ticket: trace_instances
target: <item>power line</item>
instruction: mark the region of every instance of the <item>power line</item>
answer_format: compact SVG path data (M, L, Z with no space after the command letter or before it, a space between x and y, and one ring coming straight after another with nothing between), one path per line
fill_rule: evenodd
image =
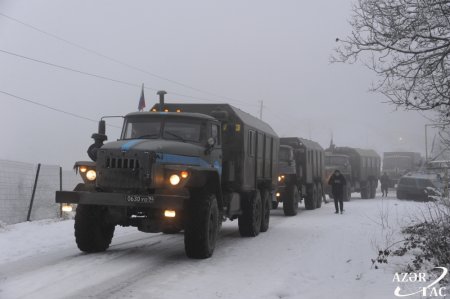
M191 86L175 80L170 79L154 73L119 60L103 54L99 52L83 46L68 40L52 33L43 30L37 27L12 17L0 12L0 16L4 16L3 17L18 23L22 25L44 34L75 47L83 50L103 58L113 62L141 72L156 78L179 85L192 90L210 95L227 100L244 103L248 104L248 102L243 101L224 96L208 91Z
M0 93L2 93L18 100L48 109L74 117L92 122L97 123L98 123L98 121L81 115L66 111L56 108L31 100L12 94L4 91L0 90ZM120 127L112 125L108 125L112 127L119 128L120 130Z
M19 54L4 50L0 49L1 53L21 58L27 60L42 64L61 69L93 77L129 86L136 87L140 87L142 85L125 81L112 78L97 74L87 72L76 69L70 67L64 66L49 62L33 58ZM221 102L215 100L192 96L169 91L170 94L198 100L210 102ZM159 90L158 89L146 86L144 86L144 89L155 91Z

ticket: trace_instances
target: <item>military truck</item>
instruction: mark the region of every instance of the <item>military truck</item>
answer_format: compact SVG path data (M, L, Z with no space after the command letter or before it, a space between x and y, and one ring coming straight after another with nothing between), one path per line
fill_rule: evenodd
M305 200L305 208L309 210L321 207L322 200L324 193L323 189L324 169L324 150L317 142L297 137L288 137L284 138L280 138L278 185L275 201L272 204L273 208L277 207L279 202L283 202L283 208L285 216L292 216L297 214L298 203L303 199Z
M383 152L383 162L382 171L387 173L390 179L390 187L394 188L397 184L400 178L401 177L409 172L413 172L420 169L423 162L423 160L420 153L416 152L403 152L400 151L396 152Z
M326 149L325 160L325 164L327 176L327 181L335 169L338 169L343 173L346 178L347 184L346 196L343 200L350 200L352 192L360 192L362 199L375 198L378 181L380 174L380 165L381 160L379 155L374 150L368 149L363 149L348 147L340 147L330 146L330 148ZM331 198L332 196L330 186L327 183L325 191Z
M255 236L268 230L271 201L277 182L279 138L268 124L228 104L164 104L164 92L160 92L160 102L148 112L137 112L126 114L120 139L103 144L106 139L104 118L99 122L99 132L93 135L95 142L90 148L89 155L96 162L77 162L76 166L86 180L73 191L56 191L56 203L78 203L75 219L75 232L76 242L80 250L86 252L98 252L106 250L111 242L116 225L137 227L141 232L156 233L177 233L184 230L184 245L186 255L191 258L209 258L213 253L222 221L238 219L238 225L241 236Z

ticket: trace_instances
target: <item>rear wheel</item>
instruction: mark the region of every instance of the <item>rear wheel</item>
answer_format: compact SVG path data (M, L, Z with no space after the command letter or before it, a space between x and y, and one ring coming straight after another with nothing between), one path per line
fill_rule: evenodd
M216 196L203 189L201 190L192 192L191 197L187 206L187 216L185 228L184 239L185 249L186 255L190 258L202 259L210 257L213 253L215 246L218 233L219 222L219 214Z
M297 186L295 184L291 184L291 185L286 186L286 191L283 200L283 208L285 216L293 216L297 214L298 205L299 199L299 194Z
M370 198L373 199L376 197L376 193L377 183L376 181L371 181L370 190Z
M317 197L316 206L317 208L321 208L323 195L324 194L323 192L323 188L321 183L318 183L316 188L317 190Z
M342 200L346 201L350 201L351 195L351 187L347 184L346 186L345 184L344 191L344 199Z
M105 251L110 245L115 229L115 225L106 223L106 213L107 211L105 207L90 205L83 205L79 204L76 209L75 222L74 226L75 230L75 236L77 245L80 250L89 253Z
M305 208L308 210L312 210L316 208L316 201L317 193L317 189L315 184L311 184L307 186L307 192L305 200Z
M238 221L239 231L242 236L249 237L253 237L258 235L260 231L261 227L261 221L262 215L261 211L262 209L261 196L259 190L249 193L245 197L241 202L242 206L242 215L238 216Z
M369 183L367 182L362 182L360 188L361 186L361 198L364 199L368 199L369 195Z
M266 232L269 228L270 213L271 207L271 199L270 192L266 189L262 189L261 192L262 208L262 212L261 225L260 232Z
M272 203L272 209L277 209L279 204L279 202L277 201L272 201L271 205Z

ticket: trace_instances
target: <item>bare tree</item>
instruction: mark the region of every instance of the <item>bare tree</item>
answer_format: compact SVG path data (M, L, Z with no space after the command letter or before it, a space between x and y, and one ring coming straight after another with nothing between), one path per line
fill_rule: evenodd
M353 6L353 14L350 21L352 28L351 34L343 39L336 39L339 44L332 58L332 62L342 62L353 63L359 60L376 72L380 79L372 89L381 92L393 103L408 110L431 110L436 112L436 122L450 124L449 112L450 106L450 0L358 0Z

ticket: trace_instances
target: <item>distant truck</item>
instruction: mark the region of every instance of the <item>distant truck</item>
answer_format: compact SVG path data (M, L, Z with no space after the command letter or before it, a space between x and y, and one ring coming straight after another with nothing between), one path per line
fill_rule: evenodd
M382 172L386 172L390 179L390 187L396 187L400 178L401 177L409 172L413 172L419 169L423 163L423 160L421 154L417 152L402 152L384 152L383 157L383 161Z
M287 137L285 138L280 138L279 165L278 178L278 187L276 199L273 203L273 208L277 207L279 202L283 202L283 208L285 216L292 216L297 214L298 203L304 198L306 209L310 210L321 207L322 199L324 194L323 187L323 181L325 172L324 163L324 150L319 144L313 141L296 137Z
M119 140L103 144L106 139L104 119L100 121L98 134L92 135L97 145L90 148L89 155L96 162L77 162L76 166L85 181L73 191L56 191L56 203L78 203L75 220L75 238L79 249L85 252L98 252L106 250L111 242L116 225L137 227L140 231L152 233L177 233L184 229L184 244L186 255L191 258L209 258L213 253L222 221L237 219L241 236L254 236L268 230L272 197L277 184L279 138L268 124L228 104L165 104L163 91L160 95L160 103L154 106L151 112L139 112L127 114L124 118L123 129Z
M346 178L347 184L344 200L350 200L352 192L360 192L362 199L375 198L376 193L376 189L378 185L378 180L380 176L380 165L381 160L379 155L374 150L368 149L363 149L348 147L338 147L332 146L325 151L325 161L326 175L327 180L337 168L340 170ZM326 185L325 189L327 194L332 197L330 186Z

